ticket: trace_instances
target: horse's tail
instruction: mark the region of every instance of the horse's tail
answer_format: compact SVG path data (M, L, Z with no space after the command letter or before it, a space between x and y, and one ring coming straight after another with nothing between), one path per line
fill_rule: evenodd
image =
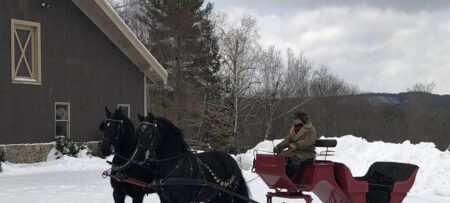
M239 167L237 163L236 162L235 171L234 173L237 179L238 183L236 190L237 193L244 196L248 198L252 198L245 179L243 176L242 172ZM237 198L235 198L235 201L239 203L247 203L247 201Z

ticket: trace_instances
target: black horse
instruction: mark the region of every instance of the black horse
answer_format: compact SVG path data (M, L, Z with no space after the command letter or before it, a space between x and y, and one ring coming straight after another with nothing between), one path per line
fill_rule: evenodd
M249 198L249 193L246 182L236 161L228 154L224 152L216 151L206 152L197 154L189 151L181 130L168 120L161 117L154 117L149 113L147 117L138 116L141 123L137 130L137 134L142 144L149 147L147 152L152 158L151 162L155 170L154 177L156 181L156 190L162 203L215 202L215 203L222 202L249 202L231 195L223 190L234 192L244 197ZM205 186L205 182L214 183L215 188Z
M102 155L108 156L114 153L114 157L112 161L112 165L111 174L115 176L135 178L135 179L146 182L151 182L153 179L151 175L152 171L147 167L136 164L138 161L142 161L146 158L142 155L138 156L136 155L139 150L138 144L138 140L135 134L135 129L133 124L127 116L123 115L122 111L119 109L112 113L105 107L107 119L100 124L100 131L104 132L104 136L101 148ZM124 203L126 195L132 197L134 203L142 203L145 194L152 193L155 191L147 189L111 178L110 181L113 188L113 196L115 203Z

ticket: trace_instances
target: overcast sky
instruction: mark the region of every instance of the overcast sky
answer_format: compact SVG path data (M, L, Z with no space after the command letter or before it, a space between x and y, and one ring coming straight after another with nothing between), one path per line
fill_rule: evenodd
M215 4L215 11L227 13L231 21L237 22L244 14L250 14L257 18L261 43L266 46L273 45L284 50L290 47L298 53L303 52L305 57L315 64L328 66L332 72L349 83L358 86L362 92L383 92L396 93L404 91L409 87L418 82L424 83L435 82L436 86L433 93L450 94L450 0L299 0L208 0Z

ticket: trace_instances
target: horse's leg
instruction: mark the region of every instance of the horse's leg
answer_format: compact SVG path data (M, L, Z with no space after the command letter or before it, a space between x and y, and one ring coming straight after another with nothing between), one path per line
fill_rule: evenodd
M164 193L159 192L157 193L159 197L161 203L173 203L172 201L168 199L168 196Z
M114 189L113 194L114 202L117 203L124 203L125 201L126 194L124 193L118 189Z
M143 203L144 195L145 194L138 194L134 196L133 199L132 203Z
M163 203L178 203L178 201L168 200L170 199L160 197L160 202Z
M160 202L163 203L171 203L171 202L162 198L160 198Z

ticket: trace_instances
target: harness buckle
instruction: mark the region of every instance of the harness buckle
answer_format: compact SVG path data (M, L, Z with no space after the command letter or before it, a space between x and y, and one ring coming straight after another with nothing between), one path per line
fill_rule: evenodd
M105 179L110 176L112 175L110 174L109 170L105 171L102 173L102 178Z
M200 182L200 185L203 186L207 186L208 185L208 181L206 179L202 179Z

